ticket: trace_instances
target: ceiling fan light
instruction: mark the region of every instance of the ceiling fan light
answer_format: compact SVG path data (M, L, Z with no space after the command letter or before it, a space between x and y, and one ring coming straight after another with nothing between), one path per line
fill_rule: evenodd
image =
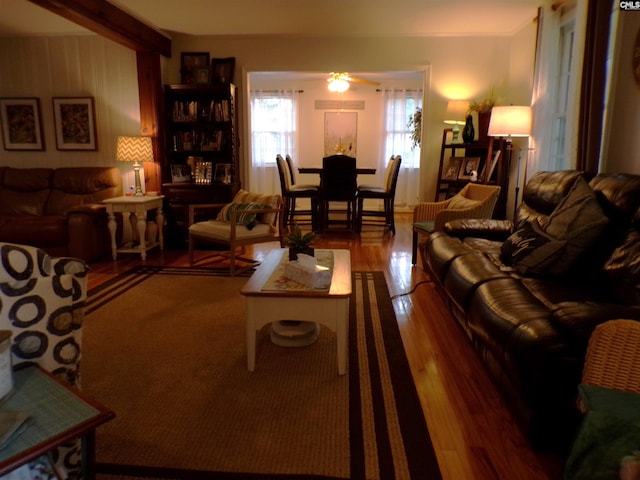
M349 89L349 82L341 78L331 78L328 82L328 87L329 91L334 92L342 93Z

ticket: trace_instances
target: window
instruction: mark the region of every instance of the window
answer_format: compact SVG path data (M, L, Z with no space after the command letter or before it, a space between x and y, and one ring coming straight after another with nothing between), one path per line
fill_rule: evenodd
M422 91L416 90L412 91L408 90L389 91L385 97L385 144L384 148L385 152L384 158L389 158L393 155L402 155L402 168L420 168L420 150L419 146L413 147L412 134L412 130L409 124L409 120L417 110L422 108Z
M266 92L262 91L251 91L251 98L252 159L254 164L263 165L275 165L276 154L287 154L294 155L296 148L296 141L297 105L295 92L289 91Z

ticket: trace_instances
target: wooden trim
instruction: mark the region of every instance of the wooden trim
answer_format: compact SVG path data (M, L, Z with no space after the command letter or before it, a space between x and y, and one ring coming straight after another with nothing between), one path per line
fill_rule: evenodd
M90 30L136 51L153 52L160 54L166 57L171 57L171 39L108 2L103 0L28 0L33 3Z
M150 136L154 138L153 146L155 162L144 162L146 191L161 191L161 166L163 162L162 156L163 150L162 146L165 145L164 129L160 128L162 115L163 94L161 78L160 61L160 54L153 52L136 52L137 63L141 132L141 136Z

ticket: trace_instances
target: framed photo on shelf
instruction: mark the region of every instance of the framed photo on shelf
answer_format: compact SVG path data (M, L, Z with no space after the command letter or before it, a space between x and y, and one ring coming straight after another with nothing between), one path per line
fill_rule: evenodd
M4 149L7 150L28 151L35 150L45 150L40 109L40 103L38 98L0 98L0 123L2 126L2 134Z
M197 68L195 71L195 83L198 84L209 84L210 82L210 71L208 67L206 68Z
M457 157L453 156L455 157L450 157L446 165L443 169L441 175L441 180L449 180L454 181L458 179L458 174L460 170L464 157Z
M232 83L233 81L235 66L235 57L229 57L227 58L214 58L211 62L211 79L212 83Z
M59 150L97 150L96 127L94 105L94 101L93 97L53 97L54 120L56 139L56 148Z
M488 159L489 163L485 167L482 177L482 179L485 183L489 183L497 165L501 154L501 150L497 150L494 154L493 159Z
M481 158L479 157L463 157L462 162L458 175L458 180L470 180L474 171L476 172L476 178Z
M181 52L181 84L193 84L198 83L198 71L202 69L209 69L210 54L207 52Z
M191 183L191 169L189 165L181 164L171 164L171 171L172 183Z
M227 184L231 183L231 164L227 163L222 164L216 164L215 168L214 181L223 183Z
M196 162L196 167L194 177L194 183L204 185L210 185L212 181L212 162L201 161Z

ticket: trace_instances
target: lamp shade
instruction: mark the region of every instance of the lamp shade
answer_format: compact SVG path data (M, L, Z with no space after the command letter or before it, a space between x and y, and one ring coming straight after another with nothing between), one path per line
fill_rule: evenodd
M446 124L459 125L465 125L464 119L468 111L469 102L466 100L448 100L444 123Z
M488 132L488 136L519 137L525 137L530 136L531 130L532 113L530 106L494 106L491 112L491 117Z
M152 143L151 137L139 137L119 136L117 140L117 144L116 159L119 161L142 162L150 162L154 161Z

